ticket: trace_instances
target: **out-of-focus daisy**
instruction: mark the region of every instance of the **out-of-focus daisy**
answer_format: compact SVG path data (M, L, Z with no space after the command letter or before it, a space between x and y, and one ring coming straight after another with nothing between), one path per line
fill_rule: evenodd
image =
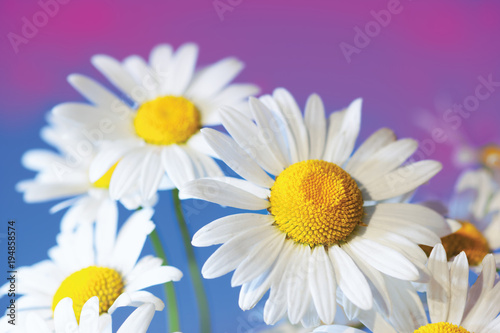
M150 220L153 213L152 209L143 209L132 214L116 236L117 222L116 216L99 219L95 225L81 224L74 232L60 233L57 238L58 245L49 250L50 260L46 260L32 266L23 267L18 270L19 294L24 295L17 299L18 310L24 313L36 312L46 320L51 320L56 306L63 298L70 297L73 301L73 307L77 320L79 320L83 305L94 296L99 296L99 314L112 313L116 308L124 306L136 306L146 303L153 303L156 310L163 310L164 304L160 299L141 289L171 281L178 281L183 275L177 268L170 266L162 266L162 260L149 255L138 260L148 234L154 230L155 226ZM2 294L8 290L8 283L2 287Z
M466 256L464 252L457 256L449 269L445 251L440 243L433 249L427 265L432 275L427 293L427 300L429 307L430 322L428 321L422 304L416 292L410 288L398 299L404 311L394 312L395 316L385 318L379 313L374 310L368 311L361 311L359 319L375 333L495 333L500 332L500 288L493 257L490 253L484 258L482 271L474 285L469 289L468 281L469 269ZM343 326L334 325L320 327L313 331L316 333L362 333L363 331Z
M175 53L170 45L163 44L154 48L150 55L149 64L139 56L133 55L120 62L108 56L98 54L92 58L92 64L133 102L133 106L128 105L94 80L80 75L70 75L69 82L94 105L78 103L67 103L56 106L52 112L56 116L74 121L87 131L99 131L104 121L107 132L100 131L102 141L106 141L90 167L90 179L93 183L104 176L110 168L116 165L110 184L111 198L121 199L134 184L138 184L144 201L151 198L159 188L161 180L165 172L173 183L172 188L197 177L210 176L223 176L222 172L213 159L208 156L212 153L199 132L202 127L220 124L218 109L221 105L239 106L249 96L258 92L258 88L250 84L229 84L242 69L244 64L234 58L227 58L195 72L198 49L195 44L183 44Z
M232 109L222 113L224 126L233 138L213 130L203 130L208 142L222 160L246 180L227 177L201 179L190 182L180 189L182 198L197 198L245 210L267 210L268 214L246 213L224 217L209 224L198 231L191 242L197 246L223 244L205 263L201 273L207 278L214 278L235 270L232 280L232 286L241 286L239 305L244 310L252 308L270 288L270 295L264 307L264 321L273 325L287 312L291 323L301 322L307 327L332 322L335 318L337 285L346 297L339 302L370 310L374 299L389 313L391 307L392 286L387 285L385 276L411 281L424 280L426 256L417 244L435 245L449 230L443 218L424 206L383 202L408 193L427 181L441 169L440 163L428 160L401 166L417 149L417 143L410 139L397 140L390 129L381 129L375 133L351 156L360 127L361 100L356 100L345 110L333 113L326 124L322 100L314 94L307 101L304 120L294 98L285 89L277 89L272 96L264 96L259 100L251 98L250 105L256 122ZM356 311L346 308L349 319Z
M15 329L7 327L5 332L10 333L31 333L35 332L40 333L112 333L112 320L111 315L105 313L99 316L99 300L96 295L87 301L82 307L80 319L77 320L73 307L73 302L70 297L62 299L57 305L54 312L54 318L53 322L44 321L37 313L30 313L20 321ZM116 332L119 333L146 333L149 326L154 315L155 307L152 303L145 303L141 305L127 318Z
M89 181L89 170L90 164L98 148L94 146L72 125L59 122L52 117L49 121L51 125L44 128L41 132L43 139L57 149L57 153L51 150L41 149L30 150L24 154L22 162L25 167L38 173L34 179L24 180L17 184L17 190L24 193L24 200L30 203L61 199L65 200L51 208L50 212L53 213L69 207L61 222L62 231L71 230L81 223L92 223L100 216L117 215L117 206L116 201L110 198L108 189L111 176L115 167L113 166L99 179L93 182ZM147 201L142 201L137 188L131 187L130 191L122 197L121 202L129 209L135 209L140 206L145 207L153 206L157 200L156 195Z
M442 242L450 259L462 251L466 253L472 269L477 270L485 255L500 248L500 188L495 181L491 172L486 169L480 169L476 170L469 170L463 173L459 178L456 185L456 194L452 201L449 214L454 220L448 220L453 233L442 238ZM495 254L498 268L500 266L500 258L499 254Z

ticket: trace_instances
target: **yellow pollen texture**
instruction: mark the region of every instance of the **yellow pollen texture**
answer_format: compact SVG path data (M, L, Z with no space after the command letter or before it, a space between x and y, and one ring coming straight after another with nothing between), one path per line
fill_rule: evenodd
M111 178L114 171L118 163L117 161L104 175L95 182L93 184L94 187L108 189L109 187Z
M124 290L124 283L121 274L113 269L105 267L90 266L72 274L63 281L54 296L52 304L52 311L54 311L57 305L63 298L70 297L73 301L73 308L77 321L79 321L82 308L87 301L94 296L98 296L99 300L99 306L100 314L107 312L113 303Z
M478 229L471 222L459 222L463 225L460 229L453 233L442 238L441 239L443 246L446 251L448 260L454 257L463 251L465 252L470 266L476 266L480 264L485 256L490 252L488 242ZM429 257L432 248L427 246L421 246Z
M274 216L275 223L288 237L301 244L306 244L312 247L316 246L337 244L347 239L357 225L361 223L364 215L362 194L356 183L347 172L334 163L317 160L308 160L293 164L280 173L271 189L269 212Z
M470 333L469 331L460 326L445 322L442 322L438 323L434 323L423 326L418 329L413 332L415 333Z
M143 138L147 143L159 145L166 145L182 143L186 142L189 138L201 128L200 114L193 103L183 97L177 96L164 96L145 103L140 106L134 120L134 125L137 135Z

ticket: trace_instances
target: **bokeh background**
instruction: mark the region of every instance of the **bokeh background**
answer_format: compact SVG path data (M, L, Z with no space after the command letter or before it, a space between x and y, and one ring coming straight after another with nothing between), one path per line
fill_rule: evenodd
M500 43L498 39L500 28L500 2L493 0L370 0L350 2L339 1L241 0L151 0L137 1L85 0L60 0L58 9L44 22L39 13L50 0L0 0L0 120L1 164L0 233L4 238L8 219L16 219L18 232L17 265L30 265L46 258L46 252L54 243L62 214L49 215L48 210L53 203L26 204L15 190L17 181L35 176L19 164L22 154L30 148L48 148L39 136L47 112L59 102L84 100L66 81L67 74L76 72L91 76L110 86L88 61L93 54L103 53L122 59L132 53L147 57L154 44L168 42L176 47L189 40L200 45L199 65L206 65L227 56L235 56L246 62L246 68L236 81L257 83L265 94L280 86L290 89L302 107L309 93L317 92L322 97L329 112L345 107L356 97L364 97L361 140L380 127L390 127L401 137L414 137L424 146L419 157L436 159L443 163L444 169L417 193L416 200L440 199L447 200L452 193L455 180L463 167L456 163L458 152L465 147L477 147L492 142L500 142ZM243 312L237 306L238 289L230 288L230 274L218 279L205 281L212 313L214 332L256 332L264 327L259 310ZM173 215L170 192L163 192L154 218L162 238L166 241L172 264L187 273L186 259ZM191 200L184 202L191 234L215 218L231 213L230 209ZM188 274L177 285L183 332L198 332L197 312ZM156 313L150 332L166 331L164 313ZM201 265L215 248L195 249ZM23 26L35 19L39 24L35 32L24 36ZM3 238L0 244L1 268L5 267L7 249ZM123 210L121 216L122 223L129 213ZM131 309L123 309L119 314L125 316ZM2 309L7 301L4 297L0 302ZM152 252L149 242L144 251ZM494 81L485 87L484 80Z

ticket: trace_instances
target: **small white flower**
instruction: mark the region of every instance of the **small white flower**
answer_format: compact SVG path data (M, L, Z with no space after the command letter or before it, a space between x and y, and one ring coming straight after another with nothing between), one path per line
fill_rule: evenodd
M65 103L54 108L53 115L78 123L85 131L100 131L102 147L90 167L90 179L93 183L103 176L112 166L116 165L110 184L111 198L121 199L133 185L137 183L143 200L149 200L157 191L165 172L171 181L169 188L178 187L186 181L205 176L223 176L222 172L210 155L214 155L199 132L201 127L221 124L217 110L222 105L238 106L249 96L258 92L257 86L249 84L229 84L243 68L243 63L234 58L227 58L200 70L195 70L198 48L193 44L183 44L175 53L170 45L164 44L156 47L151 51L149 64L139 56L133 55L120 62L108 56L97 55L92 58L92 64L133 102L132 107L92 79L79 75L70 75L69 82L94 105L78 103Z
M153 213L152 209L144 209L131 215L116 236L117 224L116 216L108 216L99 219L95 225L82 224L73 232L60 233L57 238L58 245L49 250L49 260L45 260L34 265L18 269L19 288L18 292L21 296L17 301L18 309L24 317L29 312L36 312L45 320L51 321L55 308L59 301L67 297L72 299L77 321L80 317L82 308L87 301L94 296L99 296L100 314L113 313L116 308L124 306L138 306L145 303L152 303L157 311L162 310L164 305L160 299L141 289L171 281L178 281L183 275L177 268L170 266L162 266L162 260L150 255L139 259L147 235L154 230L155 226L150 220ZM8 283L2 287L1 291L4 295L8 289Z
M72 124L62 123L53 117L49 119L51 125L42 129L42 138L48 143L58 150L56 152L45 149L36 149L26 152L21 161L26 168L37 172L36 178L22 181L17 184L17 190L24 193L24 201L31 203L62 199L67 199L51 208L50 212L54 213L69 207L61 222L61 228L63 232L72 230L82 223L92 223L102 216L117 215L117 202L109 197L109 183L114 167L110 168L107 173L95 182L91 182L89 178L89 167L98 149L89 142ZM121 198L121 202L129 209L154 206L157 200L156 195L147 201L142 201L137 188L131 187L129 192Z

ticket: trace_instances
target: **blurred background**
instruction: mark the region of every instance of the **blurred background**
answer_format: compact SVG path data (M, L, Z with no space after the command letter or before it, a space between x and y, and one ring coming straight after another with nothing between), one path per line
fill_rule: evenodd
M308 95L314 92L322 97L329 112L343 108L358 96L364 99L361 135L358 143L381 127L393 128L398 136L415 138L422 144L415 159L435 159L443 163L444 169L417 193L415 200L449 199L457 176L468 162L467 148L476 148L491 142L500 143L500 41L500 2L493 0L370 0L351 2L270 0L264 1L234 0L160 1L62 0L45 15L47 0L0 0L0 141L2 145L0 235L5 236L8 219L16 219L18 232L17 265L30 265L46 258L48 249L54 245L62 213L50 215L48 210L54 203L26 204L15 190L17 181L33 177L34 173L22 168L20 161L22 154L31 148L49 148L38 136L48 111L59 102L84 100L65 80L70 73L83 73L110 85L89 62L93 54L107 54L121 60L132 53L147 57L152 47L159 43L169 43L176 47L190 40L200 45L199 65L206 65L228 56L235 56L245 61L246 67L236 82L251 82L260 86L263 93L271 93L275 87L287 87L303 107ZM180 306L182 328L185 333L198 331L197 310L179 231L174 220L170 192L162 192L154 219L167 248L171 263L185 272L185 277L176 285ZM213 332L257 332L265 327L261 317L261 304L253 311L242 312L237 305L239 289L230 288L230 274L221 278L205 281L212 313ZM191 234L213 219L232 213L232 209L190 200L183 202ZM165 314L156 313L150 332L165 332ZM200 265L213 253L214 248L195 249ZM0 259L3 268L6 261L6 246L2 239ZM126 316L132 310L123 308L117 315ZM122 210L120 220L121 224L130 213ZM153 293L162 294L162 288L153 288ZM144 253L153 252L148 242ZM2 310L7 301L4 297L0 302Z

